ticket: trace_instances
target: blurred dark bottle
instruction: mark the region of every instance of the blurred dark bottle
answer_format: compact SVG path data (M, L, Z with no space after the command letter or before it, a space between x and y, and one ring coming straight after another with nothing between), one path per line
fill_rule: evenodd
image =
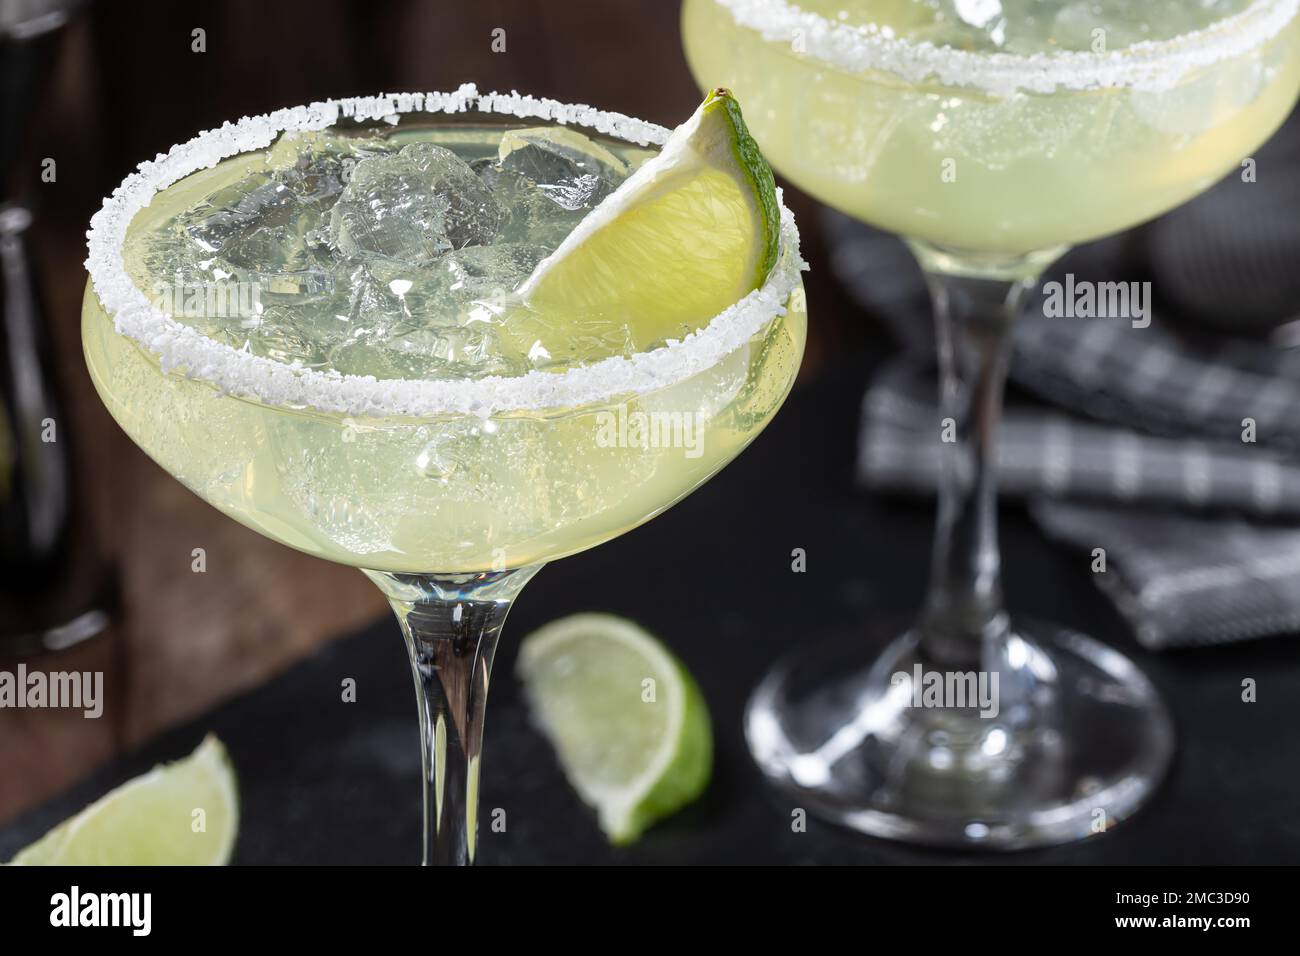
M100 633L109 623L114 591L111 577L98 557L89 526L79 513L72 470L71 429L58 397L43 311L26 238L34 214L24 201L0 201L0 589L0 659L62 649ZM9 189L32 108L46 77L56 34L79 0L0 0L0 184ZM36 173L18 180L35 181Z

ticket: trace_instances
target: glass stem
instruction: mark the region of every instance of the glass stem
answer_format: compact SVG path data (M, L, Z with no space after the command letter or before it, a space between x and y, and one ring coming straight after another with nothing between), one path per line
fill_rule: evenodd
M938 491L938 511L929 590L917 629L923 653L938 665L978 668L986 642L1004 635L1009 625L1002 598L996 510L997 478L996 474L997 436L1011 345L1011 329L1045 265L1059 252L985 261L959 257L921 242L911 243L922 266L934 306L940 373L938 435L942 466Z
M476 847L478 779L486 701L492 664L499 635L514 598L541 565L519 569L471 574L403 574L366 571L386 595L398 619L406 641L416 690L422 751L423 787L423 865L468 865L474 861Z

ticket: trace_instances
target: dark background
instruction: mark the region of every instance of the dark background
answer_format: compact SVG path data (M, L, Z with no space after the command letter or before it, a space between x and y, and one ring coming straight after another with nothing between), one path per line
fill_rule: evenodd
M61 384L86 536L119 574L122 607L119 622L104 638L59 656L59 670L104 670L109 704L99 722L56 711L0 712L0 822L238 689L254 686L322 643L384 615L386 608L372 584L350 569L326 564L262 539L203 504L146 458L115 426L92 389L81 355L79 313L85 282L85 229L104 197L140 162L224 121L324 98L407 90L446 90L473 81L483 90L509 89L616 110L671 126L686 118L700 99L681 52L677 4L668 0L481 0L469 3L446 0L218 0L178 3L159 0L95 0L81 9L44 52L45 73L4 194L25 199L37 213L29 239ZM807 279L813 315L803 377L815 378L825 356L860 344L870 333L822 269ZM791 193L787 200L803 223L814 225L814 204ZM824 262L816 228L806 228L805 257ZM191 573L191 550L201 546L208 552L207 574ZM192 30L206 30L206 53L191 52ZM56 160L56 182L40 181L45 158ZM505 29L506 52L492 52L493 30ZM56 606L72 597L41 595L31 599ZM50 606L53 619L79 608Z
M146 459L112 423L93 392L81 360L78 328L86 223L100 201L138 162L225 120L331 96L454 88L464 82L587 103L675 126L700 98L681 55L677 3L656 0L314 2L253 0L185 4L108 0L92 4L61 35L8 193L31 197L39 213L32 237L77 454L77 481L89 531L121 578L122 614L105 637L31 666L105 672L109 701L99 722L61 711L0 711L0 860L117 781L191 749L208 729L222 734L240 771L244 816L237 859L244 862L413 862L416 854L418 761L413 703L399 636L378 593L359 573L291 552L219 515ZM749 688L781 652L831 633L861 632L866 655L891 635L873 622L904 614L920 601L928 560L931 508L923 502L867 497L853 488L852 463L861 390L889 347L879 327L851 307L832 279L816 206L787 185L787 198L803 228L810 321L807 356L791 403L750 451L690 499L633 534L545 569L522 595L506 629L487 725L483 803L510 812L509 834L483 837L484 862L967 862L983 858L913 851L811 823L808 835L791 834L788 807L767 790L744 750L739 715ZM1002 516L1007 594L1013 609L1068 622L1131 654L1168 698L1179 729L1179 752L1169 784L1136 820L1085 846L1009 857L1016 862L1285 862L1300 859L1293 747L1287 742L1300 689L1300 657L1286 638L1158 657L1143 652L1090 581L1086 558L1049 546L1024 516L1009 507ZM713 715L718 751L714 782L705 798L626 851L610 851L527 720L511 675L517 638L554 617L582 610L606 610L636 618L669 642L700 681ZM352 711L338 705L339 675L356 677L361 695ZM1244 710L1238 702L1242 677L1260 679L1260 703ZM808 574L790 574L790 551L807 549ZM191 573L191 548L207 550L208 572ZM58 160L57 182L38 182L45 157ZM205 28L207 52L191 53L191 30ZM506 53L490 50L495 28L506 30Z

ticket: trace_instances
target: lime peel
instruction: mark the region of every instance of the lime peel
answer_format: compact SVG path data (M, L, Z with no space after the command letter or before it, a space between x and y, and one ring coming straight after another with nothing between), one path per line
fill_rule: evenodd
M239 806L235 774L224 745L210 733L189 757L158 767L121 785L59 825L16 855L10 865L223 865L229 862L238 829ZM203 809L204 829L197 833L191 827L195 809ZM162 819L175 826L159 825Z
M754 288L761 286L777 262L780 244L780 210L773 173L744 122L738 103L726 88L718 88L710 92L701 109L724 109L736 134L731 146L737 162L753 179L755 197L762 207L763 222L778 225L765 231L766 248L758 266L758 273Z
M555 748L567 778L583 800L596 809L601 827L614 845L625 845L637 839L647 827L696 799L708 785L712 764L713 742L707 707L697 686L682 664L659 641L632 622L609 614L585 613L552 622L527 637L521 646L518 668L532 712ZM643 699L646 678L654 679L654 701Z
M739 105L727 90L712 91L687 121L672 132L658 155L647 160L591 211L517 289L516 294L551 325L561 328L568 322L595 315L611 316L628 325L640 350L684 339L764 285L778 262L782 236L782 215L773 175L744 124ZM549 354L557 352L543 341Z

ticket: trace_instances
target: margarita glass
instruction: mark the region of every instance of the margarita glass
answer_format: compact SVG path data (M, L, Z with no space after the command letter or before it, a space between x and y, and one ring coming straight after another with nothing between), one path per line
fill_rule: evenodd
M1152 794L1172 757L1173 726L1153 687L1127 658L1071 630L1009 618L1003 607L996 533L994 458L1012 324L1046 267L1071 245L1128 228L1194 196L1245 161L1288 115L1300 86L1298 0L1211 0L1207 2L1094 0L685 0L683 30L688 61L700 82L728 84L749 107L749 124L776 168L817 199L906 239L922 267L934 302L941 377L935 435L945 452L930 589L921 616L873 662L859 640L798 652L769 674L750 700L745 727L751 750L767 776L825 817L874 835L934 844L1012 848L1081 839L1127 817ZM916 706L935 675L952 691L977 677L997 678L997 716L958 698Z
M778 258L762 285L720 313L697 316L679 338L665 337L645 310L611 345L607 328L572 326L522 310L475 314L511 297L482 295L452 324L427 337L424 319L459 294L490 255L525 256L522 243L463 246L464 234L403 279L371 275L391 260L368 256L334 300L314 298L318 283L302 260L302 229L277 211L287 168L312 202L334 205L324 220L338 245L396 241L371 193L349 199L363 175L357 156L395 157L397 148L420 144L422 160L443 162L457 190L433 214L451 222L465 196L483 197L472 172L499 178L510 172L491 163L508 134L534 167L567 159L629 169L655 158L669 131L625 116L516 94L483 94L468 85L456 91L328 101L248 119L195 137L128 178L92 221L82 338L93 383L113 416L141 449L207 502L263 535L313 555L363 569L388 597L407 640L418 697L424 773L424 862L467 863L475 856L475 810L485 699L495 645L512 600L543 563L597 545L644 522L690 493L740 452L768 422L789 392L802 353L805 329L796 228L783 209ZM162 309L156 293L183 265L146 239L180 221L203 243L208 228L259 224L242 241L253 249L263 297L242 349L187 311L184 288ZM370 326L342 341L325 325L348 324L331 303L372 294L393 297L400 312L390 348L374 348ZM582 176L541 227L571 229L597 179ZM686 440L626 440L628 420L681 426ZM420 171L408 163L390 184L413 210L430 198L402 178ZM512 355L525 366L472 365L487 355ZM446 268L455 282L439 286L435 271ZM485 199L497 218L515 214ZM321 183L342 169L333 193ZM177 219L195 208L209 219ZM544 353L548 367L526 367ZM511 335L525 344L510 354ZM456 228L479 228L467 217Z

